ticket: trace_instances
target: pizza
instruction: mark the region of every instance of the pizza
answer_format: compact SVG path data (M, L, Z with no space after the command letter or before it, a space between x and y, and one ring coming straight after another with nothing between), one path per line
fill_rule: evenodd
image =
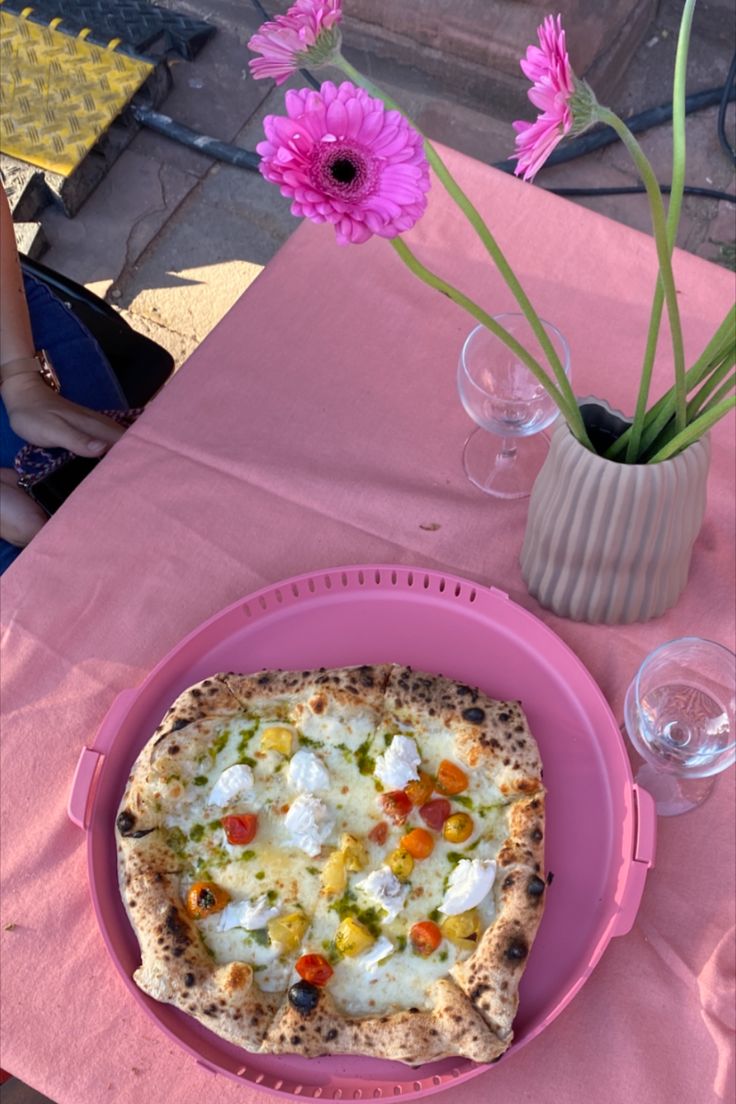
M222 1037L250 1051L316 1056L351 1053L398 1060L413 1065L453 1055L489 1063L511 1045L519 984L543 911L546 883L543 865L544 793L539 752L519 702L495 701L472 687L395 664L300 672L264 671L253 675L217 674L180 694L133 765L116 821L121 894L142 954L134 981L150 997L174 1005Z

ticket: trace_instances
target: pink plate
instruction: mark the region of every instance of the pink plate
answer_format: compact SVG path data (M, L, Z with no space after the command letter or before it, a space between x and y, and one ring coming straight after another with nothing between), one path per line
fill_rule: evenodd
M130 992L165 1033L210 1070L290 1097L413 1099L472 1078L492 1067L452 1058L412 1069L398 1062L339 1056L312 1059L252 1054L227 1043L175 1008L153 1001L137 989L131 977L140 960L137 942L125 915L117 885L113 822L132 762L175 697L189 685L219 671L251 672L263 668L300 669L395 662L476 685L494 698L521 700L541 750L548 793L546 863L553 875L544 918L523 979L513 1045L500 1061L507 1062L563 1010L590 974L611 938L631 930L654 854L654 806L648 794L635 786L619 730L603 695L581 662L549 628L502 593L449 575L404 566L374 565L331 569L290 579L255 593L220 612L184 639L135 690L125 691L115 700L94 741L80 756L69 804L70 818L88 832L88 867L93 902L105 943Z

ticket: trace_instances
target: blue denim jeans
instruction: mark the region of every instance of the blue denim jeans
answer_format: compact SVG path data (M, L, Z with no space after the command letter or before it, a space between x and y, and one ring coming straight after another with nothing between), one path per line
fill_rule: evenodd
M31 276L23 276L35 348L43 348L47 350L60 380L62 395L69 400L94 410L126 409L128 404L103 352L96 340L66 305L43 284ZM27 443L11 429L5 407L0 398L0 467L12 468L16 454ZM19 555L22 550L0 539L0 574Z

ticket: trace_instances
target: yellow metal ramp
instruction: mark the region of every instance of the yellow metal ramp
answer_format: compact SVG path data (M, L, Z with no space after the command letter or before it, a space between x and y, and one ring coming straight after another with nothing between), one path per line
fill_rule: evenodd
M33 21L31 5L18 15L5 11L0 0L0 152L65 177L71 174L153 71L153 63L117 50L120 40L113 39L106 47L89 42L85 30L75 37L56 29L54 20L47 26Z

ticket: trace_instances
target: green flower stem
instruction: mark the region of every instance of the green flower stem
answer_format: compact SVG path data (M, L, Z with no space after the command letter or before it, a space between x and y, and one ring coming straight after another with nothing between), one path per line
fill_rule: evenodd
M689 422L704 410L704 405L715 392L720 400L721 396L721 390L716 390L734 366L734 361L732 357L725 357L721 364L717 366L688 404L687 412ZM727 382L730 387L734 387L734 378L732 375Z
M701 415L651 457L649 463L658 463L671 457L684 449L696 441L723 416L730 410L736 407L736 394L721 400Z
M733 358L726 358L716 366L688 405L688 424L710 409L734 389L734 376L726 378L735 363ZM647 462L648 457L655 455L676 436L677 432L671 413L664 425L658 424L656 432L650 432L643 437L643 449L640 462Z
M401 259L413 273L429 286L447 296L473 316L477 321L491 332L519 357L551 397L569 424L571 412L564 397L541 366L514 337L473 301L462 292L426 268L411 251L401 236L389 239L390 244ZM579 416L579 409L575 402L575 409Z
M688 393L701 382L704 378L729 352L733 355L735 346L736 318L736 306L731 308L698 359L686 374L686 389ZM639 455L643 453L652 443L672 416L675 408L674 387L662 396L647 413ZM606 452L605 457L611 460L617 459L627 445L631 430L629 427Z
M720 326L714 338L696 363L686 374L686 388L688 393L700 384L728 358L733 363L736 358L736 337L733 331L722 341L716 345L716 339L722 330ZM642 436L640 456L656 448L657 439L673 419L675 408L675 395L674 388L667 392L648 414ZM731 321L731 327L736 314L736 308L732 308L724 323Z
M672 270L665 216L661 193L653 170L635 137L621 120L608 108L598 107L599 119L613 128L628 150L642 178L649 199L653 229L660 270L659 277L662 282L665 302L667 306L674 356L675 388L675 417L678 431L684 430L686 423L686 394L683 344L676 290Z
M560 390L564 397L566 409L576 412L570 416L566 415L571 430L581 443L593 450L571 385L556 351L543 325L511 267L480 214L459 186L428 139L423 135L427 159L442 184L461 210L480 238L502 277L514 296L544 352L552 368ZM390 109L405 114L396 102L341 56L332 60L350 79L380 100ZM420 133L419 128L410 120L411 125Z
M677 237L684 187L686 139L685 128L685 106L687 59L695 0L686 0L679 31L674 75L672 128L673 132L673 164L670 196L666 225L668 246L670 257ZM638 458L661 320L664 295L663 284L659 279L656 286L650 319L639 391L626 454L626 463L634 463Z

